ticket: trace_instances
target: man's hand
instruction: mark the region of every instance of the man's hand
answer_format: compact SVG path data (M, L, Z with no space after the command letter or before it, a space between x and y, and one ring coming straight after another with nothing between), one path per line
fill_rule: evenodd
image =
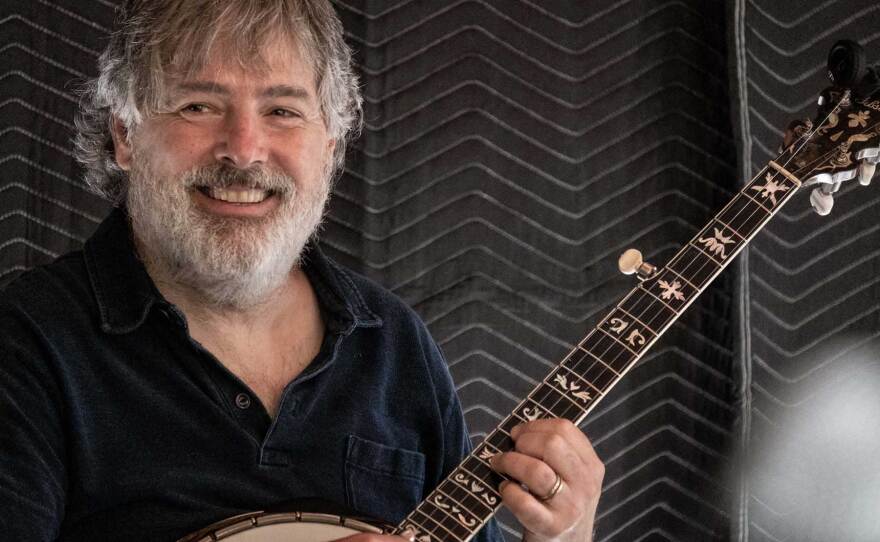
M527 542L552 541L591 542L595 515L604 476L604 467L585 435L569 420L541 419L514 427L510 434L515 443L514 451L498 454L492 458L492 467L498 472L503 473L526 485L528 490L513 482L503 482L500 489L503 501L526 529L523 540Z

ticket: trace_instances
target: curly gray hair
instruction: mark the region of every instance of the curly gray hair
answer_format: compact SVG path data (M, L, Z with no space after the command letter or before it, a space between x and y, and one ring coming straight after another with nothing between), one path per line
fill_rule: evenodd
M342 25L328 0L129 0L120 8L116 30L98 61L99 75L83 86L77 120L76 157L85 168L85 181L91 189L117 203L124 201L128 176L116 163L110 128L113 116L118 117L130 135L145 117L158 110L162 102L168 74L194 73L206 64L214 47L221 47L225 58L236 61L243 67L260 69L266 65L261 55L270 39L281 37L293 46L298 46L313 68L321 111L330 136L336 140L333 161L334 173L342 168L347 140L359 132L362 121L362 102L357 78L352 69L351 51L343 40Z

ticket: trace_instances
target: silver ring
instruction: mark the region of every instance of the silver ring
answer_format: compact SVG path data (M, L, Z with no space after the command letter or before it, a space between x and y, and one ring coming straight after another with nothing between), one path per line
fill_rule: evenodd
M544 502L548 501L557 495L562 488L564 484L562 478L557 472L555 482L553 487L547 495L538 498L539 501Z

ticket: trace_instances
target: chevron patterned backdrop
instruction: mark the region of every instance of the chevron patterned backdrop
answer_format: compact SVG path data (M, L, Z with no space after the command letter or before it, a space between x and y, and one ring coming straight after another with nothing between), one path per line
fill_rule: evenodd
M793 201L752 245L742 286L748 297L747 325L736 339L750 362L743 373L750 392L741 405L744 422L736 433L745 439L752 473L738 498L743 511L734 530L750 541L880 540L878 456L880 448L876 413L866 424L857 424L869 412L879 412L880 365L878 361L880 322L880 191L876 185L866 189L853 182L843 187L830 217L818 217L803 198ZM843 38L855 39L865 47L869 61L880 63L880 5L870 0L845 0L805 3L792 0L754 0L737 3L737 12L731 19L739 65L737 101L739 112L736 131L743 145L742 162L755 171L774 156L781 128L792 119L814 115L817 90L827 86L824 61L833 42ZM845 397L848 402L854 412L838 403Z
M839 7L858 3L859 14L877 16L872 2L826 2L809 14L792 2L618 0L551 2L532 0L334 0L363 75L367 126L337 187L322 237L325 250L338 260L388 286L418 310L445 352L475 441L489 432L633 283L616 272L616 256L628 246L640 247L648 259L660 265L736 191L742 172L766 162L790 116L802 116L823 84L820 73L828 47L838 35L877 41L865 22ZM789 387L834 371L835 361L794 366L801 353L853 326L872 338L878 330L876 191L846 191L831 219L815 219L801 199L760 240L739 269L730 268L586 421L583 427L607 465L596 540L785 540L788 508L735 468L741 453L761 451L762 440L792 407ZM85 191L70 151L76 82L95 73L94 63L113 20L113 3L105 0L0 0L0 163L0 283L82 244L107 211L107 203ZM509 514L500 515L508 539L516 540L520 528ZM820 280L833 282L812 296Z

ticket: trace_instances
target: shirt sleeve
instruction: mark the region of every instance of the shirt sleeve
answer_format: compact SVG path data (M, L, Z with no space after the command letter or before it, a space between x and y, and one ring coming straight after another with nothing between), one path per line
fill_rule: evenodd
M56 382L43 361L23 346L29 331L0 315L0 531L2 539L13 540L48 541L58 537L64 512L66 478L64 455L64 434L60 420L60 400Z

